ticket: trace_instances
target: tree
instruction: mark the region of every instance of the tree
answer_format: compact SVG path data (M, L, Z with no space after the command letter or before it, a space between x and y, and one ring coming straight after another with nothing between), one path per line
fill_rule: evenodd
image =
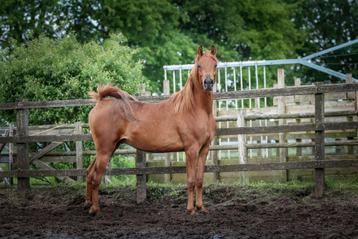
M103 30L101 25L97 18L101 12L101 6L99 1L95 0L30 0L26 1L10 0L5 0L0 6L0 47L4 48L13 46L14 42L23 43L39 37L40 35L44 35L56 39L64 36L71 32L75 32L78 40L85 42L94 39L98 40L103 39Z
M290 57L295 55L295 51L300 47L303 40L302 32L296 28L292 20L295 5L286 3L278 0L258 1L240 1L230 0L226 1L214 0L204 1L182 0L177 0L176 3L181 10L181 29L189 35L196 41L203 39L203 35L212 40L218 45L236 54L232 55L230 60L265 59L269 58L273 59Z
M121 31L128 39L129 44L139 46L147 46L154 43L159 43L167 34L178 26L178 12L174 5L173 5L167 0L136 0L138 1L124 0L119 1L113 0L101 0L102 13L99 20L106 30L106 33Z
M2 47L15 45L9 39L14 39L18 42L25 42L42 34L55 39L60 38L71 32L75 33L77 39L81 42L87 42L93 39L100 43L114 33L121 32L128 40L128 44L141 49L137 55L138 59L144 61L144 76L151 81L152 90L158 90L161 86L161 82L163 74L162 65L167 64L181 64L191 62L197 45L209 46L214 45L219 48L219 58L224 61L255 59L282 58L294 56L296 51L300 48L304 35L294 24L292 20L296 4L286 2L282 0L253 1L217 0L200 1L186 0L141 0L137 1L125 0L71 0L21 1L19 5L16 0L7 0L5 5L0 6L0 16Z
M297 7L296 16L294 17L296 26L308 33L303 46L297 51L299 55L303 56L335 46L357 38L358 38L358 23L356 19L358 18L358 1L344 0L332 0L328 1L318 0L313 0L309 1L300 1ZM315 59L319 64L338 71L354 73L353 75L358 74L358 46L357 45L337 51L331 53ZM306 81L322 81L328 79L327 75L322 74L312 70L306 72ZM331 77L332 82L338 79Z
M83 98L88 98L88 92L95 89L98 85L112 83L131 93L135 93L140 83L144 82L142 74L142 64L135 60L134 56L138 51L127 46L126 40L123 35L112 35L101 46L94 41L84 44L79 43L73 35L57 40L53 40L46 37L41 37L20 46L16 46L9 55L2 50L0 65L0 102L11 102L23 100L49 100ZM70 122L78 120L87 120L88 108L84 109L80 108L68 108L70 109L42 110L38 110L31 113L31 123L47 123Z

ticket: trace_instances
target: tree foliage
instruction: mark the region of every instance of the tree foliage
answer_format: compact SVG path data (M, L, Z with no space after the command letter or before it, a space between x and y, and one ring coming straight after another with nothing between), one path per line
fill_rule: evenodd
M222 1L218 0L200 1L187 0L178 2L182 9L182 15L187 16L182 18L183 29L195 35L197 40L202 39L201 35L205 35L216 43L237 54L233 55L237 61L237 59L280 58L288 57L294 55L295 50L299 47L302 41L302 35L291 20L293 13L294 4L289 4L282 1L273 0L263 1Z
M326 49L351 40L358 38L358 1L344 0L332 0L328 1L318 0L312 0L310 1L300 1L297 5L297 9L295 17L295 23L302 31L306 32L306 37L303 46L298 49L298 54L303 56ZM319 64L335 70L349 73L358 74L358 45L356 45L324 55L314 60ZM327 76L312 70L306 73L309 81L322 80L327 79ZM338 79L331 78L333 81Z
M113 84L118 86L131 93L135 93L139 83L144 82L142 71L142 64L137 61L134 57L138 51L127 46L126 40L123 35L113 35L109 38L101 45L93 41L83 44L79 43L73 35L57 40L53 40L46 37L41 37L26 44L16 46L10 54L2 53L2 59L0 63L0 102L11 102L25 100L49 100L64 99L87 98L89 90L94 90L99 84ZM85 111L73 108L64 110L55 110L45 114L40 111L34 114L31 114L33 123L68 122L81 119L86 120L86 116Z
M127 44L131 48L135 47L137 51L134 57L143 63L143 74L150 82L153 91L160 91L163 75L162 66L166 64L180 64L192 62L197 46L202 45L206 46L215 45L219 48L219 58L223 61L290 58L309 54L357 37L357 22L358 2L349 0L315 0L311 1L275 0L246 0L242 1L230 0L223 1L219 0L196 1L192 0L140 0L136 1L124 0L32 0L26 1L8 0L0 5L0 48L12 50L18 43L26 43L43 35L53 39L58 39L73 33L77 40L79 45L94 41L101 44L114 33L120 32L128 39ZM345 52L343 57L320 58L320 63L332 68L355 72L357 65L357 55L351 55L347 58ZM352 54L357 51L351 49Z

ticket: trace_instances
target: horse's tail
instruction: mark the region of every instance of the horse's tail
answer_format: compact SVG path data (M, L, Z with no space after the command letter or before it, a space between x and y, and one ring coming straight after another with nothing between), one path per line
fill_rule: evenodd
M89 93L90 97L96 100L96 101L100 101L104 98L108 96L110 96L118 99L127 100L131 100L136 101L136 99L132 96L125 92L121 90L117 87L109 85L103 85L105 86L100 86L97 88L97 92L94 91Z

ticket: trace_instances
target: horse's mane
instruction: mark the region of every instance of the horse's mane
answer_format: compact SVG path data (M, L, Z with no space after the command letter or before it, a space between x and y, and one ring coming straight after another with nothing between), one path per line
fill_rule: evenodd
M192 78L192 76L190 76L183 88L178 92L174 93L169 99L174 105L175 112L180 112L184 110L190 110L193 108L194 104L194 97L193 93L194 89L194 84Z

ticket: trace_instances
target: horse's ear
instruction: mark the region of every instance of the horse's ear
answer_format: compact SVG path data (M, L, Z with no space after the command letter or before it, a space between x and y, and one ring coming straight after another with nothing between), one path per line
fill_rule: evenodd
M201 46L199 46L197 52L197 56L201 57L203 54L203 47Z
M211 46L211 50L210 51L212 55L216 56L217 52L217 50L215 46Z

